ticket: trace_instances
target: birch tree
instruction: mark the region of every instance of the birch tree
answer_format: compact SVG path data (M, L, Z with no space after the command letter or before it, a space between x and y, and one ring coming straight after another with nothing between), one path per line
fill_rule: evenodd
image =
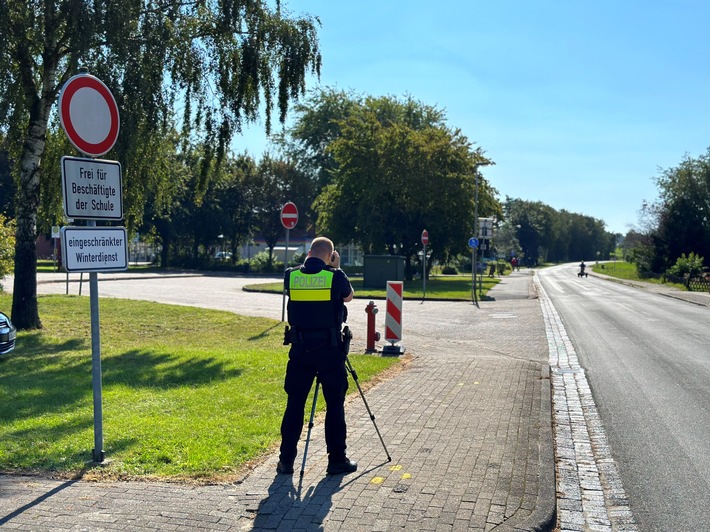
M61 86L83 66L107 84L117 100L121 114L121 139L107 158L151 161L151 140L176 122L186 136L204 145L204 180L209 178L209 169L222 159L233 135L246 122L256 121L263 113L267 132L271 127L274 112L283 123L290 104L304 92L308 74L319 74L321 60L317 35L318 19L308 15L290 15L280 1L252 0L0 0L0 132L8 137L17 181L15 271L12 318L20 329L41 328L36 295L36 257L37 215L42 181L50 177L42 170L48 130ZM124 162L124 187L137 205L146 184L131 180L131 168ZM150 168L142 168L134 177L151 176Z

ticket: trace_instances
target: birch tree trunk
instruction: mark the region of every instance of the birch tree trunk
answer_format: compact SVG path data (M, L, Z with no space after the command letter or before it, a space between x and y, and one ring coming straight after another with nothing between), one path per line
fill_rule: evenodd
M37 259L36 247L37 229L37 214L40 201L40 162L45 149L48 118L53 100L41 98L36 100L31 109L29 126L20 161L20 180L16 208L16 224L15 269L13 291L12 320L20 330L42 328L38 310L37 297L37 277L36 273Z

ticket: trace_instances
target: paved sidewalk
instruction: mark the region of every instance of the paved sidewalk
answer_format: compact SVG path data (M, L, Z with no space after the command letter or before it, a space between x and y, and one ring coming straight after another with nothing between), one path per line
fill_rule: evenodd
M325 475L327 461L321 421L314 427L304 477L299 479L300 457L294 476L275 474L276 455L269 456L238 483L207 486L144 482L104 482L62 481L26 476L0 476L0 528L23 530L369 530L550 530L555 524L555 489L548 354L544 319L527 270L510 275L490 294L494 300L481 302L478 307L468 302L404 302L403 323L408 366L400 374L364 392L392 459L389 463L359 394L355 393L347 403L349 455L360 463L357 474L329 477ZM356 335L353 351L364 351L364 300L351 302L350 323ZM270 298L266 306L280 305L280 297ZM382 330L383 313L378 316L378 329ZM270 295L250 295L245 301Z

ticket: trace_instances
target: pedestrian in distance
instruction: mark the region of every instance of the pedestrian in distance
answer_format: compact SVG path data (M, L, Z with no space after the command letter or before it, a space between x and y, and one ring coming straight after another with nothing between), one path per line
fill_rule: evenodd
M290 344L284 387L287 397L287 404L282 420L280 453L277 471L284 474L293 474L297 448L304 424L305 404L315 378L321 384L326 404L325 435L328 458L327 474L345 474L357 471L357 464L346 456L346 426L344 406L348 383L342 327L347 315L345 304L353 299L354 292L347 276L340 267L340 256L330 239L323 237L314 238L304 264L287 270L284 279L284 288L289 298L287 308L288 322L283 343Z

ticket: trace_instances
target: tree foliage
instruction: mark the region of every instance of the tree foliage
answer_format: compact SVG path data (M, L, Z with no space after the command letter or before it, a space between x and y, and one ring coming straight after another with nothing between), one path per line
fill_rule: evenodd
M362 103L362 98L352 93L329 88L311 91L308 98L294 106L294 113L298 117L294 125L285 132L275 136L276 142L285 152L290 160L296 161L305 173L309 174L316 183L317 190L321 189L331 182L333 172L337 167L333 154L328 148L331 143L341 135L342 122L348 118Z
M20 329L41 327L36 301L36 254L34 246L41 193L50 163L43 163L53 108L62 85L84 65L109 86L117 101L121 114L122 134L112 154L123 164L126 209L129 225L141 220L145 196L165 182L156 182L155 166L165 165L159 158L161 137L172 132L176 107L183 107L179 122L185 138L200 139L203 150L196 188L204 192L208 180L223 158L230 139L245 121L255 121L264 108L266 129L270 131L274 109L283 122L290 102L303 93L307 74L321 69L317 33L317 20L307 16L289 18L277 0L275 7L262 0L109 0L98 2L79 0L0 0L0 105L0 132L5 132L12 143L11 155L17 164L18 200L16 204L16 272L12 315Z
M654 251L653 272L662 273L674 264L680 256L694 252L698 256L705 257L710 256L710 148L706 153L696 158L686 156L677 167L664 170L655 180L659 189L659 200L655 207L657 224L652 233Z
M0 213L0 281L7 275L13 272L13 260L15 239L14 232L14 222L8 219ZM0 282L0 291L4 288Z
M491 163L461 132L447 127L443 111L408 97L403 99L388 97L358 97L348 93L326 90L314 94L297 109L296 125L289 131L291 152L304 154L312 175L322 186L314 204L317 217L316 229L341 243L356 242L368 253L386 253L404 255L409 263L421 247L420 236L423 229L428 229L432 243L430 248L435 258L463 251L473 230L475 174L477 166ZM494 189L480 176L480 214L492 215L500 212Z
M603 221L587 216L563 210L559 211L541 202L535 202L518 199L507 198L504 207L507 226L516 228L516 236L522 249L523 259L527 264L535 264L539 262L559 262L589 260L601 258L606 259L615 250L616 236L606 231Z
M284 204L288 201L292 201L299 209L299 224L306 227L310 224L309 211L306 207L313 202L315 195L315 184L293 162L283 159L276 159L265 153L258 166L254 186L255 196L254 211L255 225L263 236L268 248L269 265L273 264L273 250L285 231L280 219L280 212Z
M710 147L705 154L695 158L686 155L678 166L662 170L654 179L659 190L659 199L653 202L644 201L640 213L640 220L643 224L643 229L629 231L624 241L625 255L636 264L639 274L643 276L660 276L674 268L678 263L685 264L692 253L694 259L710 256Z
M687 257L684 253L677 259L674 265L670 267L667 273L677 277L691 277L700 275L703 271L704 257L695 254L692 251Z
M173 170L176 180L176 190L169 202L149 205L151 216L144 226L144 231L153 232L162 249L161 266L176 265L201 268L213 260L213 253L218 248L231 250L233 263L238 258L238 247L249 242L255 233L265 238L268 248L268 266L273 264L273 249L285 231L280 221L280 211L285 201L293 201L296 205L306 206L312 202L315 194L312 181L290 161L265 154L258 163L246 153L236 157L228 156L202 193L196 191L200 170L199 150L192 150L175 159ZM299 225L309 226L308 212L299 213Z

